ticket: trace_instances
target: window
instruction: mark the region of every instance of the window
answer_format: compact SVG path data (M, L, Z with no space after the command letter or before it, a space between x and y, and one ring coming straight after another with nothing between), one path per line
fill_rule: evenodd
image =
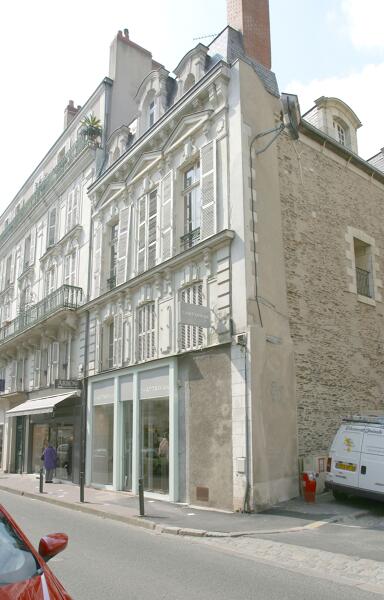
M76 188L69 193L67 201L66 229L67 232L74 227L78 223L79 211L79 204L80 190L78 185Z
M48 220L47 246L48 247L49 247L55 244L56 240L56 236L57 212L56 207L53 207L49 213Z
M64 284L74 286L76 283L76 252L74 249L71 253L66 255L64 261Z
M109 324L108 329L108 368L111 369L113 368L114 358L114 323L113 321Z
M337 141L341 144L345 146L346 144L346 133L344 128L339 122L335 121L334 120L333 125L335 130L336 136Z
M183 249L190 248L200 241L201 210L201 199L200 176L200 163L198 161L184 173L183 191L184 203L184 234L181 239Z
M137 309L137 328L138 326L137 335L137 360L142 361L155 357L155 303L151 302Z
M149 118L149 127L150 127L154 124L155 120L155 102L153 99L149 104L148 112Z
M201 327L190 325L180 325L181 329L180 334L180 346L182 350L188 350L195 349L202 346L203 342L203 328ZM203 306L203 301L202 284L200 283L185 288L181 291L180 296L181 301L190 304Z
M353 239L354 246L355 263L356 273L356 288L357 294L370 298L373 298L373 289L372 266L372 250L370 245L356 238Z
M157 219L158 203L157 188L140 199L138 205L138 234L137 271L140 273L155 266L157 255Z
M109 277L107 281L108 289L113 289L116 285L116 271L117 263L118 241L118 222L117 224L113 224L110 228L109 250L110 256L109 273Z
M56 271L55 267L52 267L46 272L45 277L45 289L46 295L48 295L52 293L55 289L55 283Z
M11 283L12 275L12 255L9 255L6 261L5 282L7 286Z
M26 239L25 237L24 246L24 261L23 270L27 268L28 267L30 263L31 247L31 233Z

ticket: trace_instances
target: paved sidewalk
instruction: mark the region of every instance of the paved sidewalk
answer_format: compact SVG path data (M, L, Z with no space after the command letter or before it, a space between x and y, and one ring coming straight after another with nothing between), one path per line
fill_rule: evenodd
M329 522L341 521L345 518L353 519L367 513L358 506L337 504L329 494L319 495L316 504L305 504L300 497L282 504L266 512L254 514L245 514L203 509L182 504L175 504L159 500L145 499L145 517L140 517L138 497L128 493L85 488L85 503L79 502L79 486L64 482L58 482L51 484L44 484L44 494L39 494L39 478L35 475L0 474L0 490L22 495L43 501L54 503L68 508L93 514L162 532L181 535L222 537L227 536L232 537L263 533L275 533L313 529ZM12 513L11 500L9 507Z

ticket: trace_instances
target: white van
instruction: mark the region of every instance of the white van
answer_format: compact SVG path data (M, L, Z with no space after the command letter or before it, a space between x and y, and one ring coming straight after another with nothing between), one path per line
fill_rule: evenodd
M384 501L384 415L371 415L367 416L356 416L345 418L336 435L331 447L328 460L325 487L333 492L335 498L341 498L346 495L357 495Z

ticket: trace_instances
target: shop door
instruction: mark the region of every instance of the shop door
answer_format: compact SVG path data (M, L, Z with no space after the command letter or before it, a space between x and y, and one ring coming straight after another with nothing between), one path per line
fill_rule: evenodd
M161 399L140 400L141 416L141 441L142 473L144 480L144 489L147 491L167 494L169 490L169 403L168 398Z
M33 424L32 441L32 472L38 473L43 465L41 458L46 443L50 439L49 434L49 424Z
M67 426L57 427L56 432L56 441L55 445L57 454L57 459L56 478L67 480L72 480L73 452L73 439L74 429L72 425Z
M15 469L16 473L22 473L23 469L24 449L23 450L24 442L24 418L21 416L16 417L16 444Z

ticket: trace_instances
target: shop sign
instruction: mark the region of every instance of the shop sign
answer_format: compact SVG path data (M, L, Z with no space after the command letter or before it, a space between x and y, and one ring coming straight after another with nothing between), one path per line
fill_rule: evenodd
M204 328L210 328L210 309L207 307L183 302L179 301L179 320L180 324L196 326Z
M55 388L63 388L65 389L80 388L80 381L75 379L66 380L62 379L56 379L55 382Z
M151 370L140 374L140 398L143 399L169 397L169 371L167 367L165 368L160 368Z

